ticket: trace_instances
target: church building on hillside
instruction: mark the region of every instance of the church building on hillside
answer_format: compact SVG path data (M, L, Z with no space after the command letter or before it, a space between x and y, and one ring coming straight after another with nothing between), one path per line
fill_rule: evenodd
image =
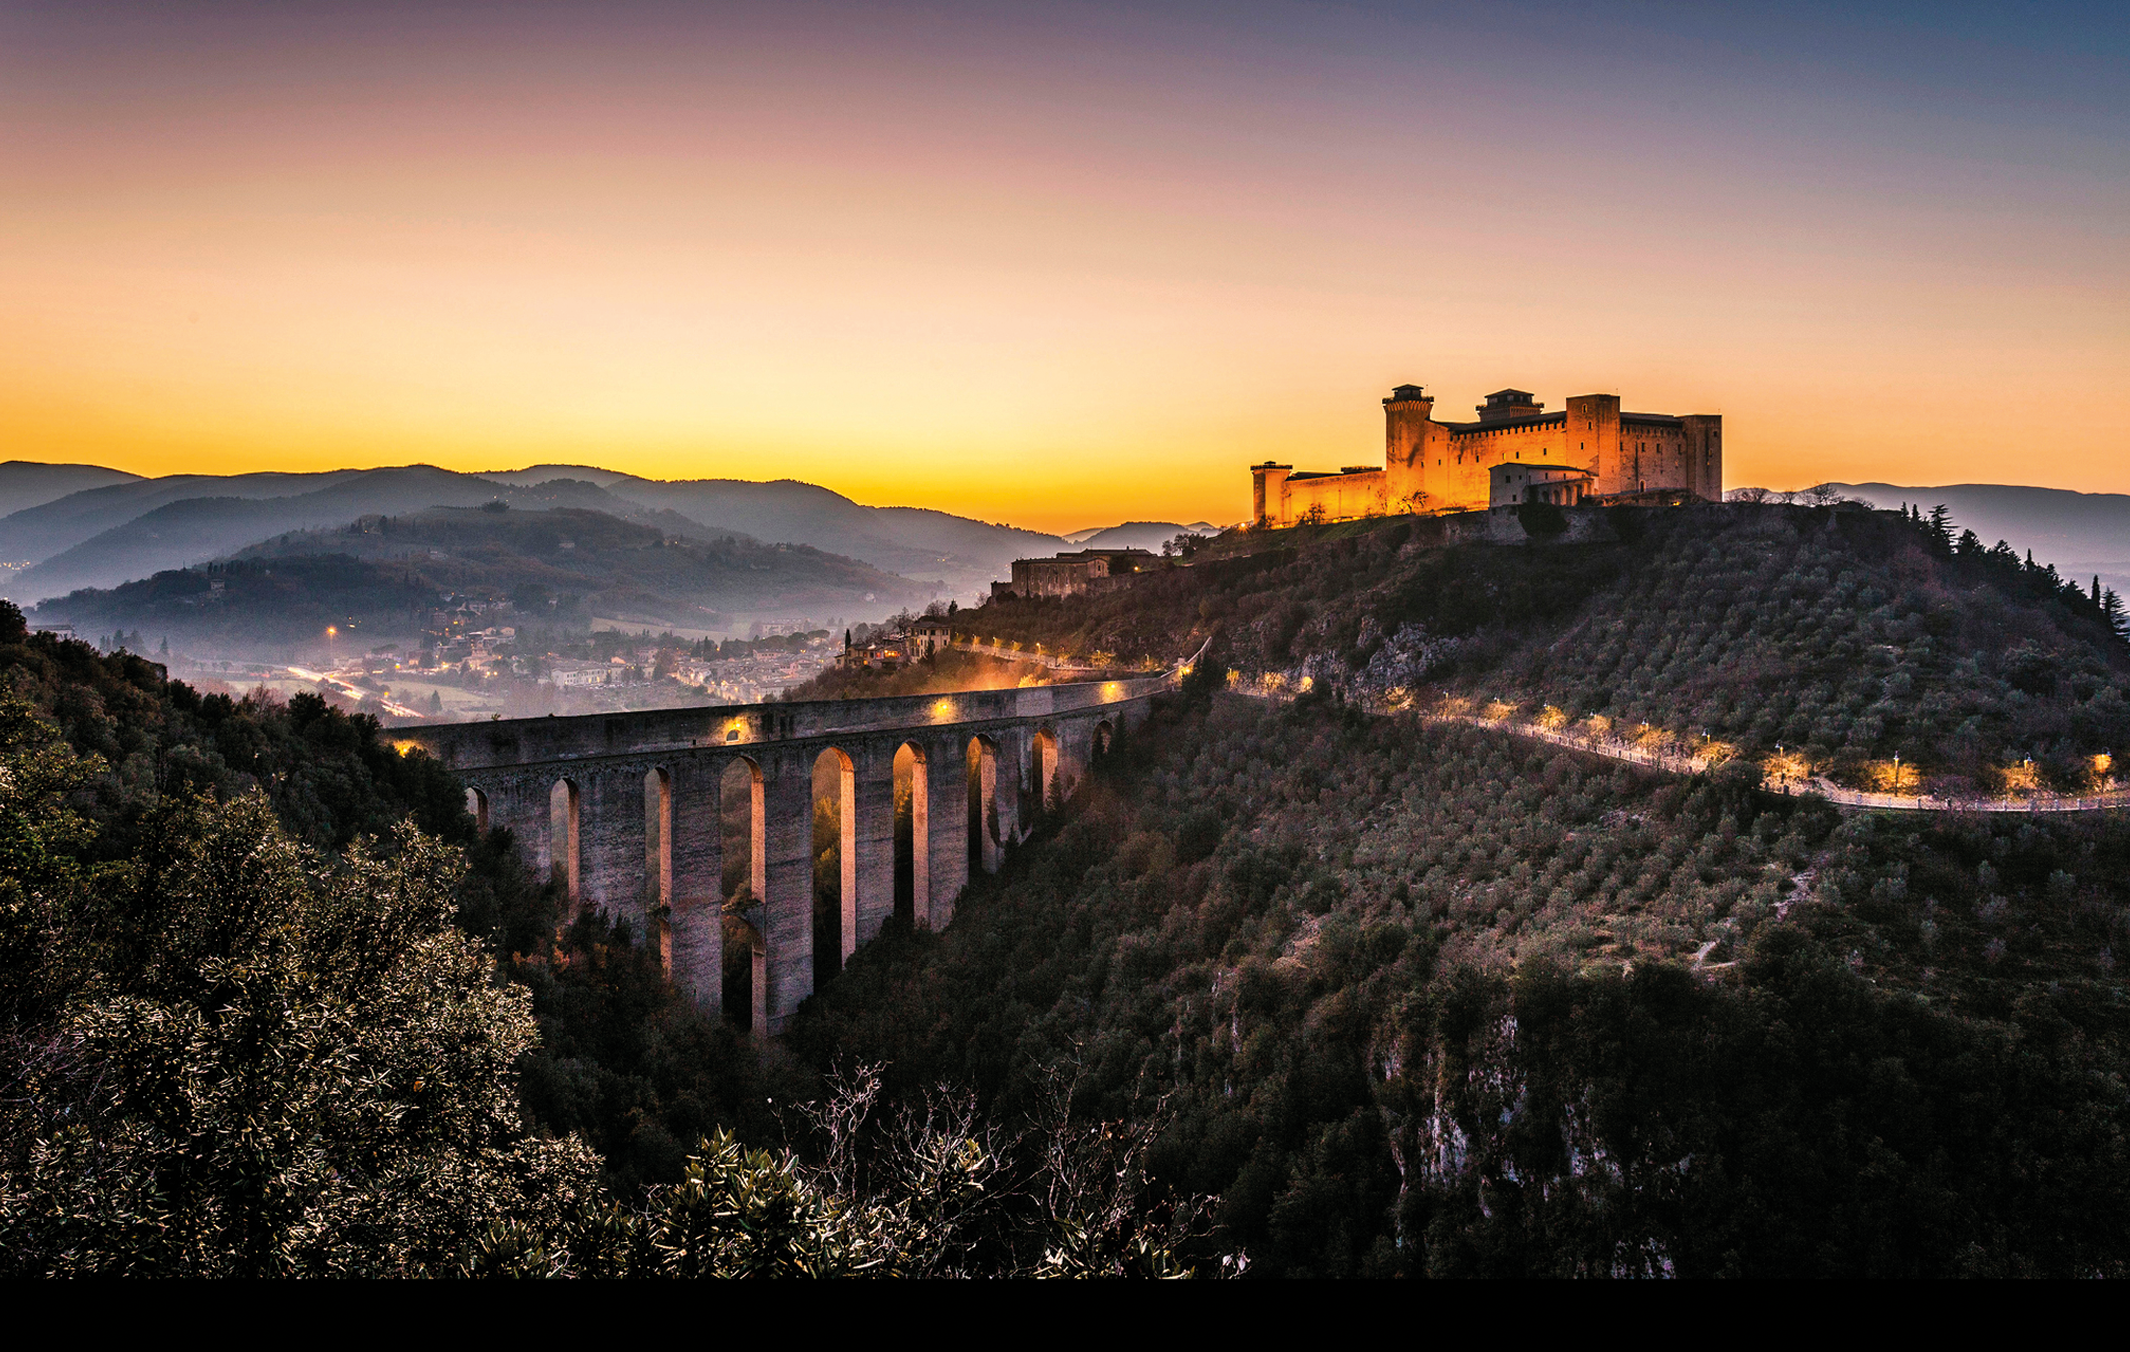
M1468 511L1525 502L1619 502L1697 498L1715 501L1722 497L1721 416L1623 412L1617 395L1570 396L1563 411L1548 414L1529 392L1507 388L1487 395L1475 422L1436 422L1432 417L1434 401L1419 385L1399 385L1383 403L1387 419L1384 466L1351 466L1332 472L1299 472L1273 461L1253 466L1253 523L1276 526L1398 513Z

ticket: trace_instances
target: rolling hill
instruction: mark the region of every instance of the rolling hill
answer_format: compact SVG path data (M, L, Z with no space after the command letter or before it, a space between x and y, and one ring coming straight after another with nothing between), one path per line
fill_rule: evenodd
M1065 546L1061 537L963 518L935 509L864 506L831 490L797 481L688 480L664 481L577 467L542 466L489 476L502 482L531 482L560 473L595 481L616 497L706 522L739 524L759 538L830 549L906 575L944 578L957 595L978 591L1006 573L1013 558L1054 552Z
M52 464L15 460L0 463L0 518L76 493L135 480L140 476L96 466L79 464Z
M116 530L152 511L189 498L266 499L304 495L361 474L357 470L328 473L262 473L221 476L185 474L124 481L81 490L0 517L0 558L40 563L108 531Z
M1178 536L1184 534L1207 535L1217 533L1216 529L1204 523L1194 526L1157 522L1128 522L1119 525L1082 533L1077 545L1084 549L1142 549L1157 553Z
M2104 585L2130 595L2130 495L2098 493L2008 485L1975 484L1923 487L1867 483L1834 485L1846 493L1885 510L1904 503L1917 504L1926 512L1939 503L1949 507L1957 529L1973 529L1987 546L2001 539L2022 555L2031 549L2040 561L2053 563L2068 576L2101 575Z

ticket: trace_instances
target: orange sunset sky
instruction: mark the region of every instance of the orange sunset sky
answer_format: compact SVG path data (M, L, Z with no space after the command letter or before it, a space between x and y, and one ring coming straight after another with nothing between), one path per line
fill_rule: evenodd
M1248 510L1247 462L1272 458L1325 469L1381 456L1381 398L1396 381L1424 382L1453 419L1493 388L1620 393L1630 409L1724 414L1729 484L2012 482L2130 493L2123 401L2130 340L2125 20L2119 8L1791 7L1748 18L1693 6L1045 6L5 5L0 31L0 458L96 462L146 474L427 462L466 470L576 461L660 477L805 478L874 504L916 504L1052 530L1134 519L1236 521Z

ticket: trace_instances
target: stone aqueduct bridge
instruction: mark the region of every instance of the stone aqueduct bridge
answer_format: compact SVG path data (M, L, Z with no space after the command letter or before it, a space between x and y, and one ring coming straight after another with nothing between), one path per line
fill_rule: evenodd
M824 758L842 834L837 966L900 908L913 922L943 927L972 868L996 869L1004 846L1023 837L1035 811L1079 782L1115 733L1143 722L1150 697L1174 682L1161 677L924 696L694 708L440 725L394 730L396 746L425 748L462 778L481 829L509 827L541 874L565 881L573 904L630 919L639 934L660 935L672 977L702 1007L715 1011L723 1003L726 880L737 879L765 903L751 966L751 1027L776 1032L815 987L814 784ZM897 813L898 787L909 804Z

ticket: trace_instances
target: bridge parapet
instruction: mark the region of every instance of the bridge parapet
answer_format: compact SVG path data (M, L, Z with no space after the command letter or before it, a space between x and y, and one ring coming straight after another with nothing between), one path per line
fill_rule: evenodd
M1165 675L1062 685L833 701L698 706L689 708L432 725L393 730L394 742L403 750L418 745L452 769L461 771L600 757L721 748L736 749L760 744L873 732L1012 722L1093 711L1109 705L1140 700L1174 683Z

